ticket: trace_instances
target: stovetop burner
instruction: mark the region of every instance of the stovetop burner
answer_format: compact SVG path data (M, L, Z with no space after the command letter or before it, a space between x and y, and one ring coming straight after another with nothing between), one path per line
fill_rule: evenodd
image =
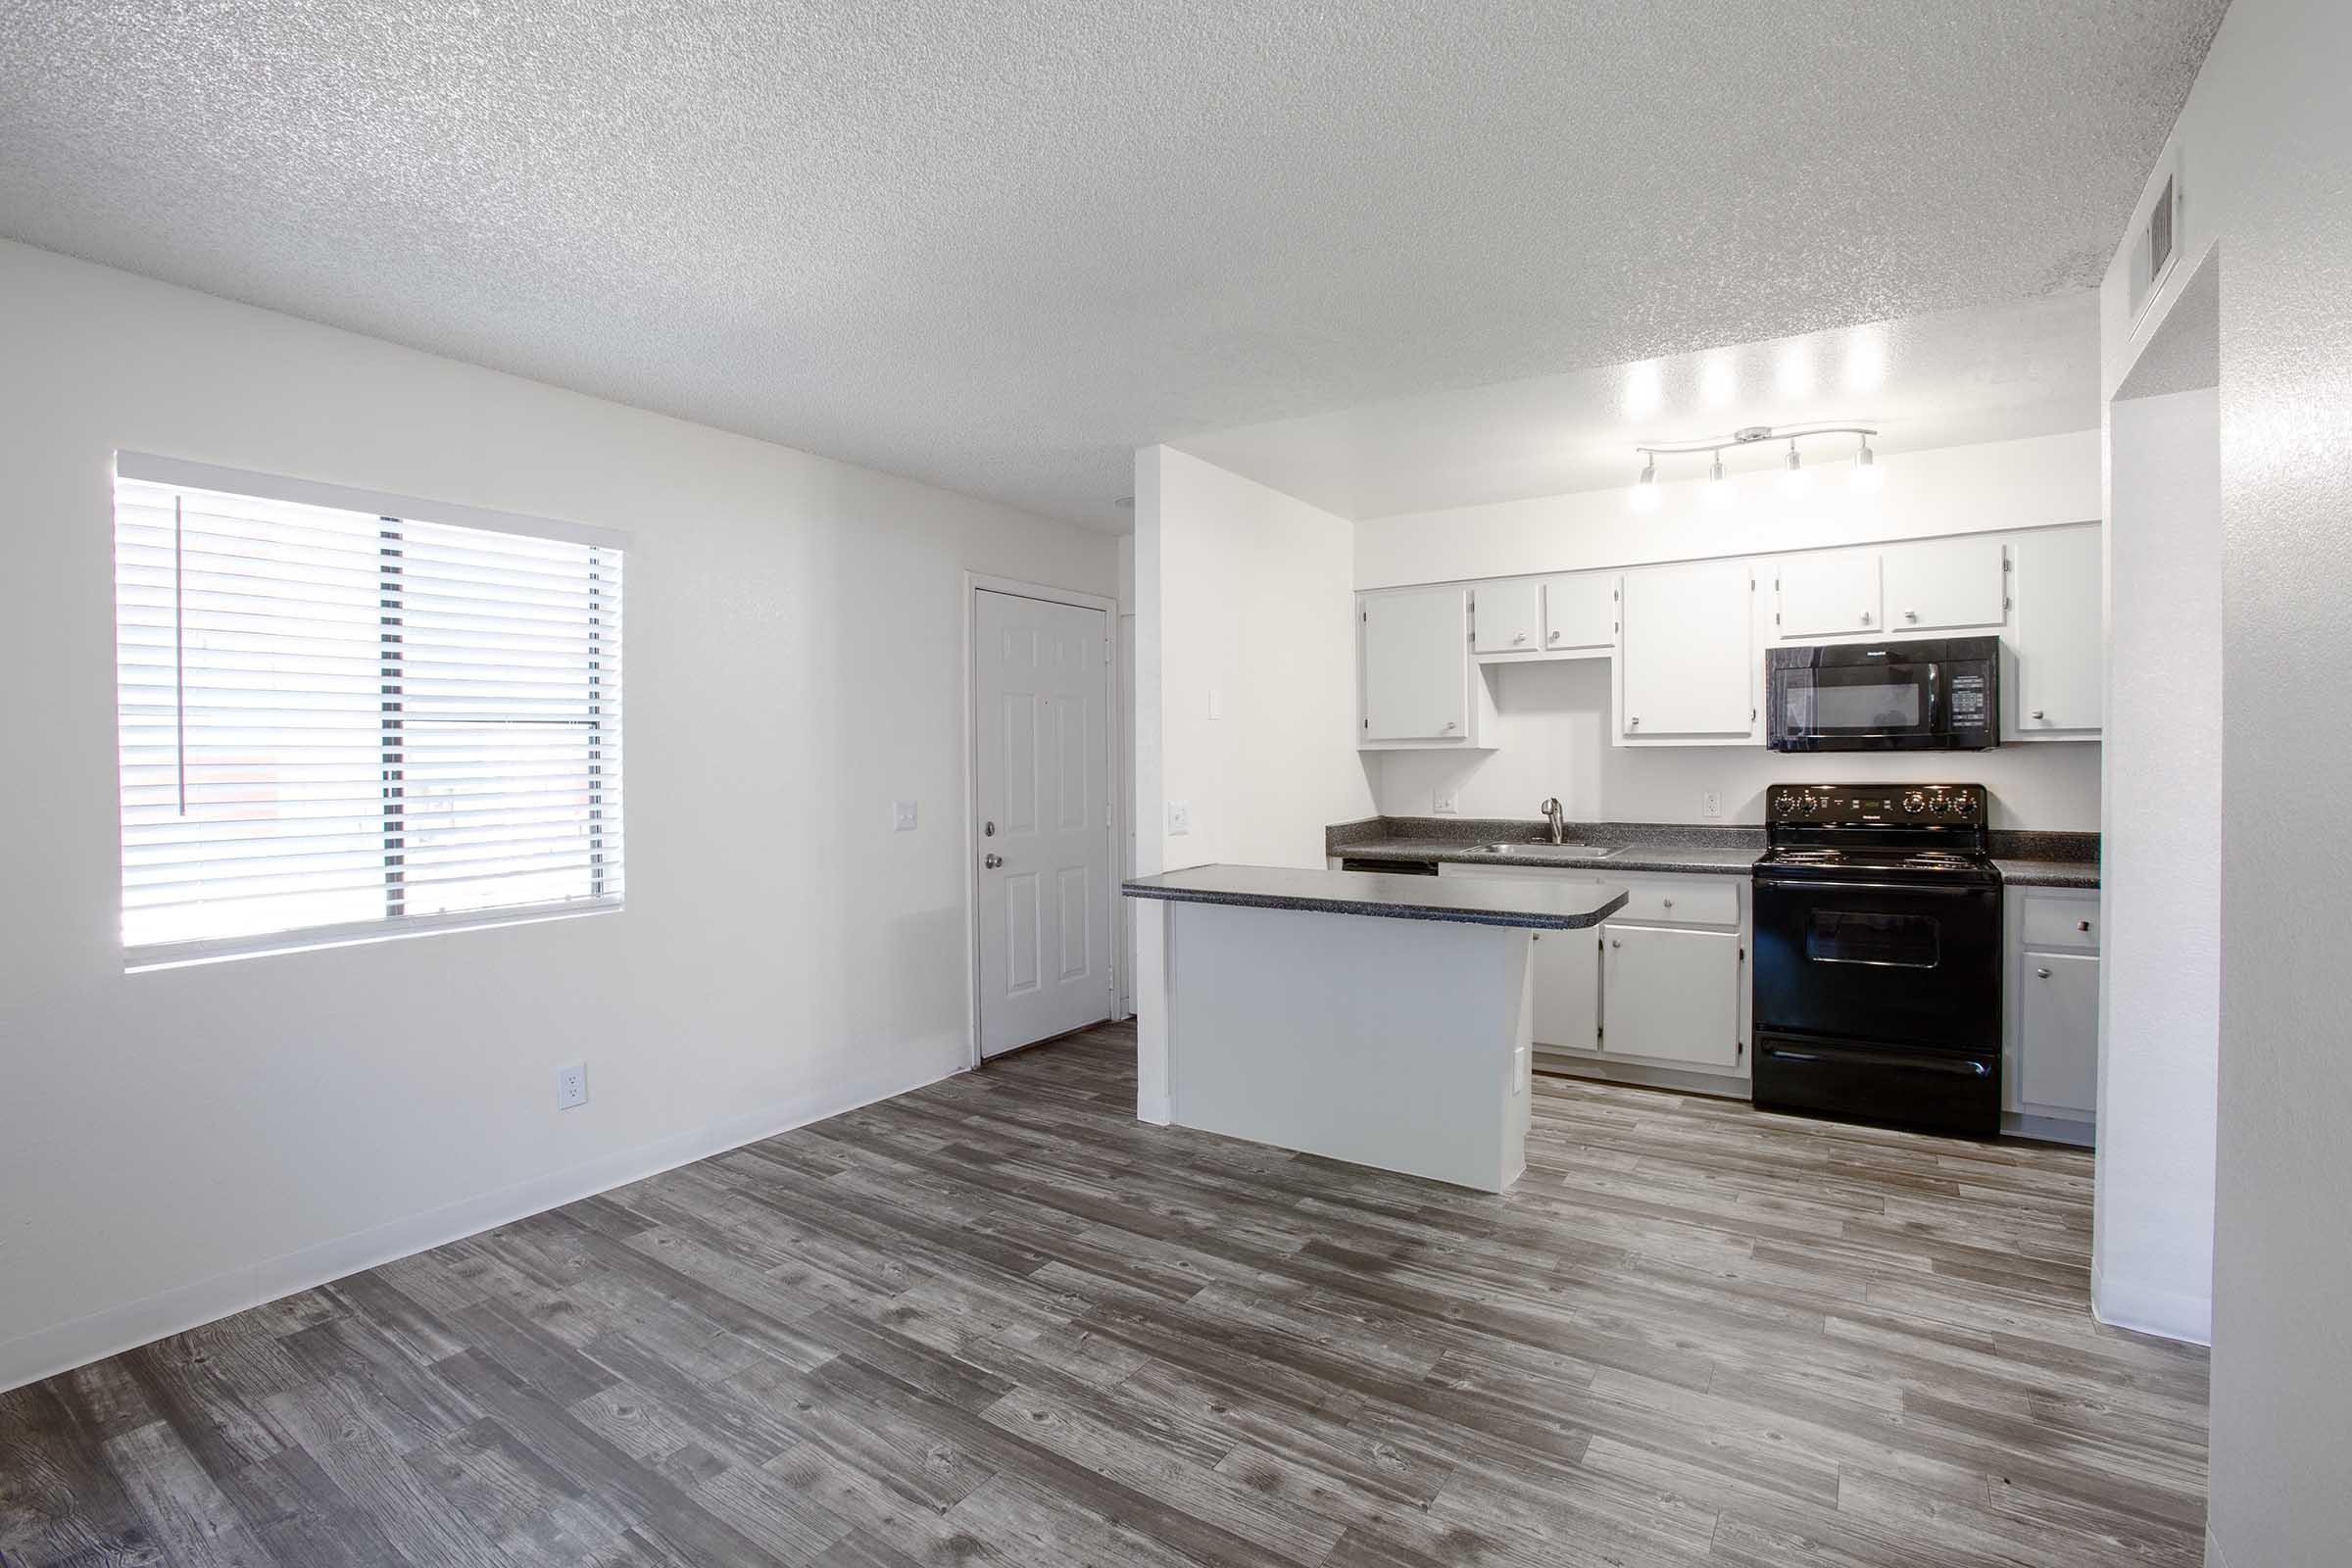
M1998 880L1989 854L1986 794L1979 785L1772 785L1767 792L1767 852L1757 863L1758 875L1870 879Z

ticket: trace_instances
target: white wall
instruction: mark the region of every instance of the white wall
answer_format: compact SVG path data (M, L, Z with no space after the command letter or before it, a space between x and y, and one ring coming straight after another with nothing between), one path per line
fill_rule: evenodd
M808 1118L955 1072L965 1063L968 1005L962 818L960 572L964 567L1109 594L1115 541L892 478L12 245L0 244L0 629L1 819L0 897L0 1387ZM119 942L109 474L118 447L621 529L630 534L629 907L614 914L125 976ZM554 1068L587 1062L589 1106L554 1110ZM891 832L892 798L920 802L920 831Z
M1136 812L1139 873L1218 861L1319 868L1326 825L1371 814L1371 791L1355 747L1353 540L1349 521L1168 447L1138 452L1133 562L1138 614ZM1144 902L1136 910L1139 1116L1166 1121L1164 905ZM1190 832L1168 834L1166 806L1177 801L1188 807Z
M1386 815L1428 816L1439 788L1456 789L1459 815L1533 819L1545 797L1557 797L1573 821L1702 823L1701 793L1720 793L1723 825L1760 825L1768 783L1847 780L1866 773L1872 781L1982 781L1990 789L1994 826L2097 832L2099 825L2099 745L2062 742L2017 744L1974 754L1784 755L1760 747L1614 747L1609 660L1530 662L1489 668L1499 715L1491 754L1399 750L1374 754L1376 808Z
M2099 1098L2092 1299L2103 1321L2203 1343L2211 1339L2216 1066L2219 1038L2223 628L2219 417L2217 394L2209 388L2116 402L2111 415L2110 692L2105 747L2109 804L2103 884Z
M1357 522L1356 585L1367 588L1571 570L2094 520L2102 517L2100 432L2093 428L2068 434L1881 456L1884 486L1876 496L1855 499L1837 476L1843 465L1824 464L1813 493L1789 502L1761 474L1740 477L1737 505L1719 513L1702 505L1702 479L1661 481L1660 509L1646 515L1631 512L1622 488L1384 517Z
M2210 246L2220 246L2220 484L2223 523L2222 977L2209 1559L2232 1568L2273 1568L2339 1561L2352 1532L2352 1056L2345 1018L2343 923L2332 912L2352 883L2352 836L2333 830L2352 758L2345 697L2328 676L2352 641L2352 100L2341 79L2352 51L2352 9L2335 0L2235 0L2179 122L2183 257L2167 294L2186 283ZM2146 335L2132 333L2122 274L2129 237L2102 291L2104 388L2120 382Z

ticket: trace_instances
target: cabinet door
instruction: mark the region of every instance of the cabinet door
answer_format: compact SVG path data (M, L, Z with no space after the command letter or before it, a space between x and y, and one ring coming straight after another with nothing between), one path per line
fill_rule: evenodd
M1885 621L1893 632L1997 627L2005 623L2007 587L2002 540L1982 536L1932 540L1886 547L1882 559Z
M2014 689L2015 733L2022 736L2057 731L2095 733L2102 727L2103 647L2100 537L2095 525L2026 533L2016 539L2014 658L2016 670Z
M1761 664L1751 645L1752 579L1745 562L1712 562L1628 572L1623 580L1623 628L1619 666L1619 736L1627 740L1708 737L1745 740L1754 737L1755 690Z
M1440 588L1368 596L1362 600L1361 637L1363 697L1362 735L1369 740L1420 739L1425 740L1463 739L1468 721L1469 658L1466 640L1466 597L1461 588Z
M1847 550L1784 557L1773 564L1777 587L1778 634L1785 638L1865 633L1880 629L1881 593L1880 557L1877 550Z
M1601 958L1596 932L1589 929L1538 932L1534 949L1533 1040L1540 1045L1590 1052L1598 1046Z
M2023 958L2019 1096L2028 1105L2066 1108L2092 1114L2096 1110L2098 957L2089 956L2026 953Z
M1547 651L1608 650L1615 642L1618 577L1613 573L1585 573L1548 579L1544 586L1544 645Z
M1739 1029L1740 956L1737 933L1659 929L1611 923L1604 927L1602 990L1604 1015L1601 1043L1604 1054L1640 1056L1717 1069L1736 1069L1742 1059Z
M1534 653L1540 651L1542 591L1539 579L1525 579L1480 584L1473 592L1474 652L1480 653Z

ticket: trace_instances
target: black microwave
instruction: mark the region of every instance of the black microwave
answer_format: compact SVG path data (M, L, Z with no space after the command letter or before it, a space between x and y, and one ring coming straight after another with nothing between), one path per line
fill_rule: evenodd
M1987 636L1770 649L1767 658L1767 739L1770 750L1785 752L1943 750L1983 750L1998 745L2000 639Z

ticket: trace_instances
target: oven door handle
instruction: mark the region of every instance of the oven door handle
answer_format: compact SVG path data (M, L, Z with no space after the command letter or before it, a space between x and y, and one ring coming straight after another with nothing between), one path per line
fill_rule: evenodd
M1762 1049L1764 1054L1777 1060L1825 1064L1850 1063L1863 1065L1900 1067L1909 1070L1922 1070L1979 1078L1990 1076L1990 1063L1977 1058L1946 1058L1923 1054L1913 1055L1847 1050L1825 1054L1811 1051L1794 1051L1767 1043Z
M1997 891L1998 883L1974 883L1959 886L1913 883L1868 882L1799 878L1781 878L1759 873L1754 878L1755 886L1785 891L1817 890L1826 894L1842 894L1856 892L1883 892L1937 898L1961 898Z

